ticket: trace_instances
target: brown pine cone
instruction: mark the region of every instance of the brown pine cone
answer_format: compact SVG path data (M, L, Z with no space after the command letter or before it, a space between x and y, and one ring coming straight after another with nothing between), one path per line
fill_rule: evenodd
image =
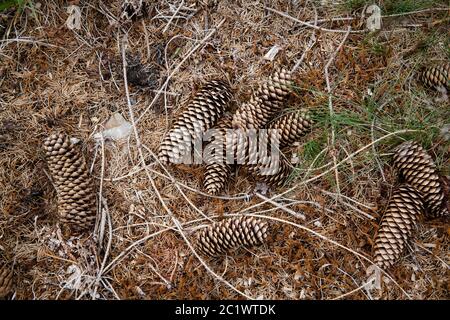
M283 186L286 182L292 172L292 167L290 161L288 161L283 153L280 153L278 158L270 159L269 156L264 156L257 160L257 164L251 165L246 166L249 172L253 174L257 180L265 183L270 186L275 188Z
M407 243L410 239L419 217L424 212L424 207L422 199L418 191L410 185L403 184L394 191L385 213L381 221L380 227L374 241L374 262L381 268L389 268L399 259Z
M417 143L413 141L408 141L396 147L393 159L394 161L394 166L398 171L400 175L406 182L419 191L424 201L427 216L432 218L439 217L448 214L448 210L444 201L444 189L439 177L435 164L429 154Z
M211 194L217 194L225 188L226 183L229 179L231 174L231 166L227 161L226 157L227 139L227 130L231 129L231 124L232 116L223 116L218 122L215 128L218 132L219 136L217 136L213 142L209 143L207 147L216 150L221 150L222 152L218 154L215 152L209 156L205 157L206 165L204 186L207 192Z
M241 105L234 115L233 118L233 128L238 129L259 129L264 127L268 121L272 118L274 114L280 111L285 100L291 91L291 86L293 85L291 73L285 69L276 70L267 82L263 83L254 93L248 102Z
M175 122L163 141L160 147L159 157L160 161L165 163L169 162L178 163L182 162L184 156L190 157L192 145L197 139L201 139L203 134L209 129L214 126L225 110L232 96L230 87L224 81L218 80L212 80L207 83L188 105L186 109Z
M231 249L241 246L249 247L261 244L264 242L267 237L268 224L252 217L247 217L244 216L240 217L228 218L222 221L214 223L206 228L199 231L197 248L202 253L210 256L214 256L223 254Z
M426 67L421 73L420 76L421 81L427 86L433 88L437 90L442 87L448 90L450 89L450 63L444 63L439 65Z
M96 195L92 178L91 178L84 158L81 153L77 150L75 145L71 143L69 136L62 134L54 134L45 139L43 147L46 152L46 158L57 193L58 201L58 212L60 221L67 224L73 229L78 231L90 228L95 224L97 210L96 201Z
M275 120L269 124L268 129L273 130L277 130L280 136L279 141L281 149L287 146L291 146L294 142L298 141L303 135L310 131L312 125L312 121L307 113L302 111L288 113Z

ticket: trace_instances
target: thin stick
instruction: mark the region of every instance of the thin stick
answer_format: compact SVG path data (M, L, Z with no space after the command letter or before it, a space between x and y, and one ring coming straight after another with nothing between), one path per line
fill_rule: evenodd
M376 124L376 120L377 118L376 116L378 111L381 111L392 99L389 99L389 100L383 103L377 110L377 112L374 113L373 118L371 125L371 136L372 142L375 138L375 133L374 128ZM372 148L374 157L377 164L383 180L385 182L387 181L385 176L383 170L380 160L378 156L378 152L375 145L373 145Z
M381 163L379 157L376 155L378 154L375 145L373 145L372 148L375 160L375 162L376 162L382 177L383 181L385 182L387 181L385 177ZM372 121L371 130L371 137L372 141L373 141L375 137L374 128L376 120L376 116L374 114L374 117Z
M422 10L400 13L387 15L383 15L380 17L384 18L401 16L417 14L417 13L421 13L437 11L449 11L450 7L446 8L431 8ZM359 19L356 17L334 17L332 18L320 19L316 21L319 23L331 22L340 21L351 21ZM314 20L309 20L311 21L307 21L307 23L314 23Z
M117 256L105 267L103 272L106 274L107 273L112 269L115 264L123 258L124 258L127 253L131 250L138 245L143 243L152 238L167 231L172 230L176 231L176 229L172 227L167 227L158 231L148 235L136 241L131 244L126 248Z
M121 299L110 283L107 279L101 279L100 281L103 283L104 287L108 286L110 290L110 292L112 292L117 300L121 300Z
M144 31L145 39L147 50L147 59L150 59L151 53L149 39L148 34L145 23L144 18L142 21L142 26Z
M348 33L348 30L336 29L330 29L319 27L316 25L312 24L308 22L302 21L283 12L274 9L269 7L263 7L267 10L275 13L292 20L305 26L318 30L326 32L341 33ZM359 30L355 31L351 31L351 33L359 33L368 32L365 30Z
M62 261L67 262L74 265L78 266L78 263L75 261L68 259L67 259L53 255L52 255L48 253L44 253L45 256L51 258Z
M294 216L299 218L303 220L306 220L306 216L298 212L293 211L293 210L281 205L278 203L270 199L259 193L255 193L257 197L258 197L270 203L280 209L289 213Z
M337 297L330 299L333 300L339 300L350 295L359 291L367 286L368 282L369 283L373 281L369 281L364 283L360 286L349 292L343 294Z
M321 150L313 160L307 170L302 179L303 180L305 180L309 175L312 170L320 170L320 168L325 168L332 164L331 162L330 162L323 166L319 168L313 168L313 167L316 162L322 155L323 154L328 151L328 147L326 147L322 150Z
M438 256L436 255L430 250L425 247L419 243L418 242L414 242L414 244L418 246L420 248L432 255L438 260L442 263L448 268L446 269L450 269L450 267L448 263L447 263Z
M368 218L372 220L375 220L375 218L371 215L350 204L345 201L341 198L342 194L339 195L339 196L336 194L332 195L340 202L346 206L347 206L355 211Z
M195 206L192 202L185 194L181 189L179 185L178 185L173 177L163 165L153 152L148 148L144 145L144 148L151 153L151 154L157 161L161 167L162 167L169 177L169 178L174 184L177 189L181 194L183 197L194 209L196 211L201 215L207 219L209 219L202 211Z
M104 232L104 225L105 225L103 212L102 207L102 199L104 175L105 163L105 157L104 140L103 133L101 133L101 150L102 154L101 163L100 178L100 182L98 196L98 212L101 216L97 219L96 224L94 230L94 234L98 234L96 233L99 232L99 249L100 247L101 249ZM94 160L92 164L92 167L94 166ZM96 149L96 154L97 152L97 147ZM92 168L91 169L92 172Z
M316 29L314 29L314 30L307 45L300 58L294 66L291 71L292 72L294 72L300 65L304 59L306 55L310 50L316 43L317 39L316 38ZM315 20L314 18L314 26L317 26L318 19L318 15L317 10L314 5Z
M95 280L94 295L94 301L95 299L96 294L98 286L98 285L102 277L104 269L105 269L106 262L109 256L110 249L111 249L113 233L112 228L111 216L110 216L106 199L102 198L102 201L105 213L107 218L109 235L108 241L104 257L103 258L102 263L96 278Z
M166 25L162 32L164 34L167 30L172 22L174 18L178 13L181 8L184 4L184 0L182 0L180 4L177 9L176 9L174 13L169 20Z
M409 15L413 15L413 14L429 12L436 11L450 11L450 7L446 7L448 8L432 8L420 10L407 12L394 14L387 15L383 15L382 18L391 17L395 17Z
M51 47L60 49L66 51L68 50L66 48L51 44L47 43L37 40L25 38L14 38L12 39L8 39L0 40L0 42L5 42L3 43L8 44L14 42L21 42L26 43L37 44L43 46Z
M153 267L151 263L148 263L148 265L152 270L163 282L166 286L167 287L171 286L171 282L163 277L156 269L157 268ZM138 249L137 250L137 251L154 262L155 264L156 265L157 265L153 258L149 255L145 253Z
M346 196L342 194L341 193L341 197L346 199L363 207L369 210L372 210L372 207L369 206L359 202L356 200ZM321 189L321 193L322 192L329 195L335 196L337 194Z
M337 162L336 154L335 137L334 111L333 107L332 98L332 92L330 84L329 75L329 68L332 62L334 61L337 54L341 49L347 38L352 28L349 26L345 35L336 50L335 50L325 66L324 70L326 81L326 86L328 94L328 101L329 111L331 123L331 145L332 147L330 151L332 156L335 167L334 172L335 170L335 174L336 188L337 192L340 196L340 190L339 175L336 164Z

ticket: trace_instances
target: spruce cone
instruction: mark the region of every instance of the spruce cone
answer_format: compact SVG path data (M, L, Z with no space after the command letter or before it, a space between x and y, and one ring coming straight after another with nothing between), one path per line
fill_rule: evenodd
M258 159L258 163L254 165L248 165L247 167L250 173L253 173L256 177L257 180L264 182L268 185L272 187L282 187L292 172L292 168L290 162L286 160L283 153L279 153L279 158L275 158L271 161L268 156L264 156L260 159Z
M310 118L306 113L302 112L293 112L285 115L277 119L271 123L268 128L271 129L279 130L280 138L279 137L280 148L286 147L299 140L299 138L307 133L310 129L312 125L312 122Z
M412 234L419 216L424 210L423 202L420 195L417 190L407 184L403 184L395 190L389 203L386 211L381 221L380 227L374 241L374 262L381 268L388 268L392 266L401 255Z
M81 154L77 150L75 145L71 143L70 138L64 134L54 134L44 140L44 148L46 152L47 162L56 188L58 200L58 212L60 221L69 225L76 231L89 228L95 223L96 217L96 196L93 181L89 174L85 160Z
M443 87L450 91L450 63L446 63L436 66L431 66L426 68L421 72L420 77L421 81L426 85L437 90L441 87Z
M236 129L259 129L265 126L267 122L271 119L274 114L280 111L286 98L291 91L292 82L291 77L291 73L285 69L281 69L274 72L267 82L262 84L252 96L249 102L242 104L233 117L233 127Z
M12 292L13 280L13 271L10 265L9 265L5 263L1 264L0 262L0 299L4 298L9 294Z
M248 170L256 176L257 180L262 181L273 187L281 187L290 175L292 171L292 166L280 149L290 145L304 135L310 127L312 122L306 115L300 112L297 112L284 115L270 124L267 136L260 133L257 147L253 144L248 145L249 155L246 159L245 163ZM272 154L272 147L280 153L278 154ZM266 146L266 150L260 148L262 144Z
M206 255L213 256L219 255L224 253L231 249L242 245L248 247L258 245L264 242L267 237L268 224L252 217L236 217L234 218L229 218L220 222L214 223L208 227L200 231L198 237L198 250Z
M220 119L215 128L218 130L221 135L215 138L215 140L209 144L207 148L214 148L214 150L222 150L220 154L213 153L210 157L206 157L205 160L207 164L205 174L205 181L204 183L206 191L211 194L217 194L223 190L231 174L231 165L227 163L226 154L227 138L226 140L227 129L231 129L231 124L232 116L225 116Z
M413 141L407 141L396 148L395 153L393 158L395 167L406 182L419 191L424 201L426 212L429 217L439 217L449 213L444 201L444 190L435 165L430 155L417 143Z
M190 156L191 146L196 139L201 139L201 135L215 124L224 112L231 98L231 90L227 84L220 80L212 80L207 83L188 105L186 109L174 123L172 128L164 139L160 147L160 151L158 156L161 162L170 162L177 163L181 162L182 158L186 156Z

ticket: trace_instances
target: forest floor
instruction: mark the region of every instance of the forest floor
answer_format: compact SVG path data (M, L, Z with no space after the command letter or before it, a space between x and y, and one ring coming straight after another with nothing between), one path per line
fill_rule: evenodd
M393 148L403 141L413 139L425 146L443 176L450 176L450 104L440 93L425 87L417 80L421 67L450 60L450 10L447 1L385 0L305 1L267 1L219 0L216 6L179 0L148 1L142 13L131 20L121 18L121 1L30 1L0 13L0 255L14 264L15 286L13 299L399 299L450 299L449 264L450 225L448 219L421 220L403 257L383 277L380 288L368 286L373 240L393 187L398 183L391 161ZM138 148L150 160L175 117L204 82L217 77L228 80L233 89L232 109L238 108L278 65L295 70L296 90L286 108L307 108L315 115L315 127L293 150L300 160L285 187L265 191L257 188L253 177L236 172L224 193L218 197L205 194L202 185L204 166L143 166ZM56 194L49 177L41 141L50 134L63 131L81 140L82 149L96 181L103 208L94 234L69 235L58 222ZM248 249L240 248L219 259L194 255L195 232L200 228L227 215L258 215L270 224L270 236L264 245ZM131 109L140 141L138 145L134 132L124 141L95 141L94 135L102 131L108 119L117 112L132 123ZM375 2L381 7L382 29L371 33L366 29L367 5ZM123 60L131 65L140 63L148 68L144 78L124 80ZM69 4L80 6L80 28L68 28ZM272 61L263 58L274 45L281 49Z

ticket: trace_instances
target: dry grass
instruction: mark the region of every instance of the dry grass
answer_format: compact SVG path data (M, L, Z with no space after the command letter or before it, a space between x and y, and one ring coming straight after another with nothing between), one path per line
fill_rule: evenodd
M185 19L170 19L180 5L180 1L160 1L150 8L150 15L134 22L119 23L120 1L78 1L82 11L82 29L71 31L64 25L68 15L62 1L29 2L22 12L11 10L1 13L0 72L0 211L0 250L6 259L14 261L17 285L15 299L231 299L254 298L277 299L332 299L336 298L369 299L449 299L449 220L422 221L408 252L384 278L381 290L366 290L360 287L367 281L374 233L391 190L397 181L390 163L390 151L403 139L416 138L430 150L443 174L450 175L450 144L442 130L450 121L449 101L439 101L439 94L424 88L417 81L417 72L423 64L448 60L450 56L448 32L449 10L436 10L445 7L447 1L434 1L432 10L422 3L416 8L410 2L379 1L386 13L401 15L384 19L384 30L374 34L367 33L360 18L365 1L346 1L334 6L320 6L318 1L296 1L301 4L297 7L286 1L266 1L266 5L316 27L306 26L268 10L257 1L221 0L217 8L197 7L198 13ZM303 55L303 60L296 72L297 91L287 108L306 107L312 111L317 123L313 133L304 138L298 149L301 161L287 186L264 195L254 192L256 182L238 172L222 198L206 196L202 189L203 167L151 165L142 170L142 158L151 159L170 123L195 90L207 79L221 77L229 80L234 90L233 109L249 97L253 89L271 73L274 64L263 59L264 54L275 44L283 47L274 62L292 68ZM96 236L71 237L57 225L55 192L47 176L41 141L54 130L64 130L83 141L83 148L101 188L104 216ZM266 216L272 227L270 239L263 247L237 251L223 259L199 259L190 246L195 230L212 221L231 214L252 214ZM128 141L95 144L92 135L100 131L112 113L119 112L131 121L130 109L134 116L139 140L132 134ZM152 85L142 88L130 85L128 98L122 65L124 37L129 56L137 56L152 69ZM336 17L348 17L353 19L329 21ZM426 10L409 15L403 13L415 10ZM329 87L324 73L327 62ZM348 25L352 30L344 41ZM224 20L214 33L209 33Z

